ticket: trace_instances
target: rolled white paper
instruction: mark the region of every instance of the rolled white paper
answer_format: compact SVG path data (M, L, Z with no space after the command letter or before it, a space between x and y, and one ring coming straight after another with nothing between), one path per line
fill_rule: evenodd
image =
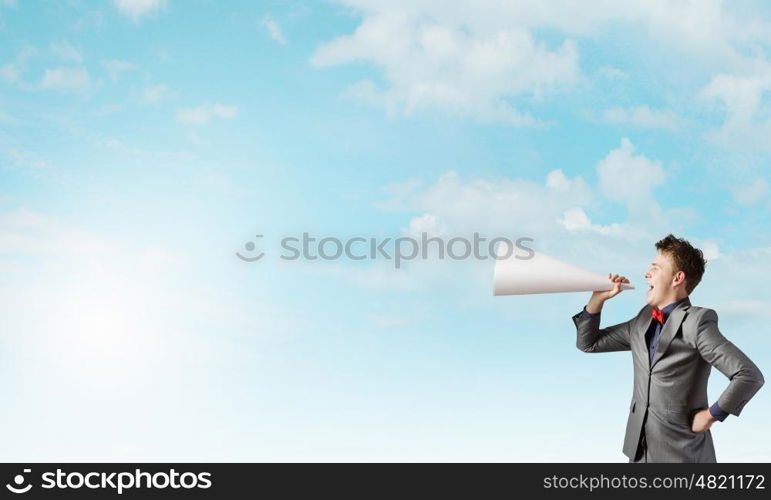
M518 259L515 251L509 251L510 256L506 258L499 258L495 265L493 284L493 296L510 295L597 291L607 291L613 289L613 283L609 281L608 277L573 265L559 260L539 252L535 252L531 258L524 259L521 254ZM504 256L512 247L502 244L497 248L497 255ZM625 290L634 289L633 285L624 283L620 287Z

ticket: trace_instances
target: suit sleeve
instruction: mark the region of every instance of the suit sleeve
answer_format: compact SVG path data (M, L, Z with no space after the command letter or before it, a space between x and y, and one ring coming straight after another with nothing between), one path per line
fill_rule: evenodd
M713 310L707 308L699 321L696 342L697 348L703 359L716 368L730 380L729 384L718 399L717 405L727 413L738 416L746 404L764 384L764 378L757 366L738 348L721 334L718 328L718 320L717 313Z
M600 329L600 325L601 313L592 314L588 313L584 310L572 317L577 330L577 348L584 352L591 353L625 351L630 350L630 338L635 318L626 322Z

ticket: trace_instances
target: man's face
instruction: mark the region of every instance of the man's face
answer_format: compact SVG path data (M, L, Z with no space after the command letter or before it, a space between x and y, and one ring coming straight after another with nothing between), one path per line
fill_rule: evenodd
M673 301L676 293L672 283L675 274L674 265L671 258L668 254L659 253L645 274L645 278L650 287L646 294L648 304L660 308L664 307Z

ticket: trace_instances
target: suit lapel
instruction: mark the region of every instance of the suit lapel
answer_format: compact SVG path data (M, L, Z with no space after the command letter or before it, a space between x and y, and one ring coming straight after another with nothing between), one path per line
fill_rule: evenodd
M650 325L651 317L651 306L645 306L645 311L643 314L647 321L641 321L640 323L641 325L638 333L639 341L637 344L639 346L640 354L643 360L648 360L650 366L650 361L648 353L646 339L645 335Z
M660 334L656 351L650 365L652 368L664 354L669 347L674 337L686 315L686 312L690 305L685 303L679 305L669 316L666 321Z

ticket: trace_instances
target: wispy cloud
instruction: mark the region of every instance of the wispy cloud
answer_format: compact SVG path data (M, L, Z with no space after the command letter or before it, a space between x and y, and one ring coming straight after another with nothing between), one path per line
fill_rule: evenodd
M626 125L630 125L640 128L658 128L662 129L675 130L683 127L685 120L677 114L669 110L656 110L644 105L628 108L616 107L606 110L603 115L605 121L615 124Z
M166 5L166 0L113 0L114 5L120 13L136 21L145 16L158 11Z
M59 42L55 42L50 45L50 49L55 56L65 61L80 63L83 61L83 56L80 50L79 50L67 41L63 41Z
M163 84L159 84L155 85L151 85L144 88L143 93L143 99L145 102L153 104L162 101L170 95L170 89L167 85Z
M613 66L603 66L598 71L599 75L606 79L611 80L625 80L629 78L629 74L624 71Z
M50 160L40 153L35 151L23 150L15 148L8 148L10 149L0 151L0 154L5 157L4 160L5 165L24 170L42 170L50 168L51 164ZM19 122L11 117L10 119L17 123Z
M208 123L214 118L231 119L235 117L237 113L237 106L231 105L224 105L218 103L211 105L205 105L193 108L181 109L177 114L177 121L187 124L200 125Z
M16 84L25 88L28 85L22 80L22 75L26 70L29 64L30 60L39 55L40 51L36 47L29 45L25 45L17 54L13 61L0 65L0 81Z
M108 73L110 77L113 82L117 82L121 74L122 73L135 70L138 68L135 64L130 62L117 59L111 59L102 61L102 65Z
M83 67L57 67L59 68L46 69L38 87L41 89L62 90L78 90L87 88L90 84L91 80L88 71Z
M286 44L287 41L284 35L280 26L269 14L265 14L261 20L261 24L267 31L271 39L281 44Z

